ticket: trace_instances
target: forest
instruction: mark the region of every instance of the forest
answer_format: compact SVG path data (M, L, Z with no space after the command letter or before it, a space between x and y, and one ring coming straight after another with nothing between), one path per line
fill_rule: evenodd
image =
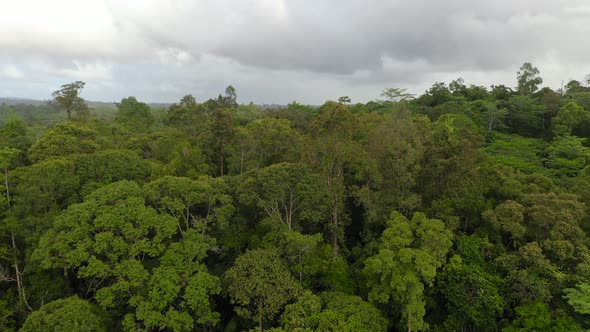
M590 76L555 89L544 87L539 69L526 62L515 75L514 87L472 85L459 78L448 83L436 82L420 96L401 88L384 89L379 100L354 104L347 95L315 107L295 102L272 108L237 103L237 90L231 85L217 97L199 102L190 94L170 106L151 106L130 96L112 106L93 106L81 97L85 83L80 80L57 87L48 103L0 106L0 330L5 331L556 331L583 331L590 328L590 140Z

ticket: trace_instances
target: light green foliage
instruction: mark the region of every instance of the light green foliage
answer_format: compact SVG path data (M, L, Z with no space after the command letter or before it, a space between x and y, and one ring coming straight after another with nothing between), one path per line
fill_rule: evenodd
M113 306L116 295L142 285L149 273L142 264L142 260L159 256L165 250L165 244L176 232L177 222L170 216L158 214L154 209L145 206L141 188L133 182L120 181L101 188L86 197L83 203L72 205L55 220L53 228L43 236L35 256L43 268L76 268L79 278L114 278L113 284L99 290L97 298L104 307Z
M306 291L299 299L296 303L287 306L281 320L283 328L288 331L344 331L349 332L356 331L360 332L387 331L387 322L376 308L359 297L336 292L325 292L318 296Z
M236 305L235 310L241 316L258 322L261 329L265 320L271 320L282 311L284 306L298 296L301 290L299 284L291 275L286 265L274 251L266 249L250 250L237 258L233 266L224 274L224 281L232 303Z
M577 313L589 315L590 313L590 285L586 283L579 283L576 288L570 288L564 289L564 297L567 301L574 309Z
M144 188L147 199L155 208L163 213L176 217L179 223L179 231L184 232L190 229L195 229L202 234L209 233L212 229L221 230L227 226L229 219L234 214L234 208L230 197L225 193L227 189L223 179L215 179L203 176L196 180L180 177L166 176L149 183Z
M388 227L383 233L379 246L379 253L366 259L363 271L369 290L369 298L372 302L389 303L393 302L400 306L400 315L404 326L413 330L427 330L427 325L423 320L425 313L425 305L424 292L425 286L432 286L438 268L442 266L446 260L446 255L451 245L452 234L440 220L426 218L423 213L415 213L413 218L409 220L397 212L393 212Z
M117 113L115 116L114 123L118 125L126 131L139 132L145 131L150 128L154 121L150 108L147 104L140 102L134 97L122 98L121 102L116 104L117 109Z
M74 154L95 152L99 147L96 141L96 132L88 127L82 124L74 122L62 122L57 124L51 129L30 148L29 153L30 159L37 162L51 158Z
M135 331L138 324L149 329L164 329L174 331L192 331L198 325L205 325L212 326L218 323L220 315L212 310L210 295L221 293L221 283L219 278L208 273L206 267L202 262L213 243L194 230L186 232L181 240L170 245L160 258L160 265L152 270L146 284L147 292L139 292L130 298L129 303L136 308L134 314L129 314L125 317L124 324L127 331Z
M74 296L69 298L61 299L45 304L39 310L32 312L22 327L19 331L24 332L54 332L91 331L95 332L102 331L107 331L98 309L87 301Z
M516 307L517 318L512 323L509 327L502 329L502 332L520 332L537 331L560 332L570 331L573 332L582 330L578 324L570 317L553 317L545 304L536 302L525 306Z
M526 138L515 135L495 134L494 139L491 143L486 146L483 150L491 155L494 162L514 168L527 173L544 173L543 162L541 158L547 144L540 139Z

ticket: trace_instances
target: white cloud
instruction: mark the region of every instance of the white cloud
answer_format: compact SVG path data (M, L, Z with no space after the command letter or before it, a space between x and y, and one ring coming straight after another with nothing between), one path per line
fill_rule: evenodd
M187 93L198 94L200 99L214 96L232 83L244 101L271 102L288 102L294 99L304 102L320 103L324 99L347 95L358 101L375 98L381 89L391 86L404 87L419 93L436 81L464 77L467 83L487 85L494 83L514 85L516 71L523 62L531 62L538 67L547 84L557 89L563 80L580 79L590 71L590 45L582 37L590 34L590 8L584 0L515 0L501 5L491 0L428 0L413 2L397 0L314 1L297 0L130 0L126 1L112 0L0 0L0 75L9 80L10 90L38 94L30 97L43 98L66 80L87 80L87 98L112 100L132 95L151 101L173 101Z
M3 74L1 75L9 79L20 80L24 78L25 76L23 72L17 66L13 65L5 65L2 69L1 73Z

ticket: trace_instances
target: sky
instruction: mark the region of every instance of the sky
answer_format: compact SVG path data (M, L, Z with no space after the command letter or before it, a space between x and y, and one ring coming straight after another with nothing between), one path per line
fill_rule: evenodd
M173 102L190 93L200 101L216 96L231 84L236 88L239 103L284 104L294 101L315 105L347 95L356 103L377 99L384 88L396 87L420 94L437 81L449 82L461 76L467 84L488 86L495 84L516 85L516 73L523 62L530 62L540 70L545 86L557 89L571 79L582 80L590 71L590 3L585 0L415 0L164 0L0 0L0 97L47 99L63 84L79 80L87 83L81 97L95 101L117 101L130 95L146 102Z

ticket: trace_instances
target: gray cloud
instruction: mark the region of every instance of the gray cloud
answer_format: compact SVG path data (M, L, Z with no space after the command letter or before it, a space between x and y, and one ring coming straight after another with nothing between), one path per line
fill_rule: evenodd
M296 99L303 102L320 103L325 99L346 95L364 101L375 98L381 89L390 86L402 86L420 92L435 81L464 77L468 83L487 85L494 83L513 85L516 71L523 62L530 61L539 67L547 84L556 88L563 79L582 78L590 69L590 46L582 38L590 33L590 7L584 0L517 0L500 4L496 1L442 0L405 1L393 0L337 1L243 0L239 1L139 0L132 1L100 0L87 1L57 0L53 2L24 0L10 3L0 14L0 95L6 95L39 97L66 82L78 79L87 81L87 99L115 100L132 94L149 101L173 101L190 92L202 99L216 95L229 83L237 87L241 101L272 102L284 103ZM31 15L30 7L41 9Z

